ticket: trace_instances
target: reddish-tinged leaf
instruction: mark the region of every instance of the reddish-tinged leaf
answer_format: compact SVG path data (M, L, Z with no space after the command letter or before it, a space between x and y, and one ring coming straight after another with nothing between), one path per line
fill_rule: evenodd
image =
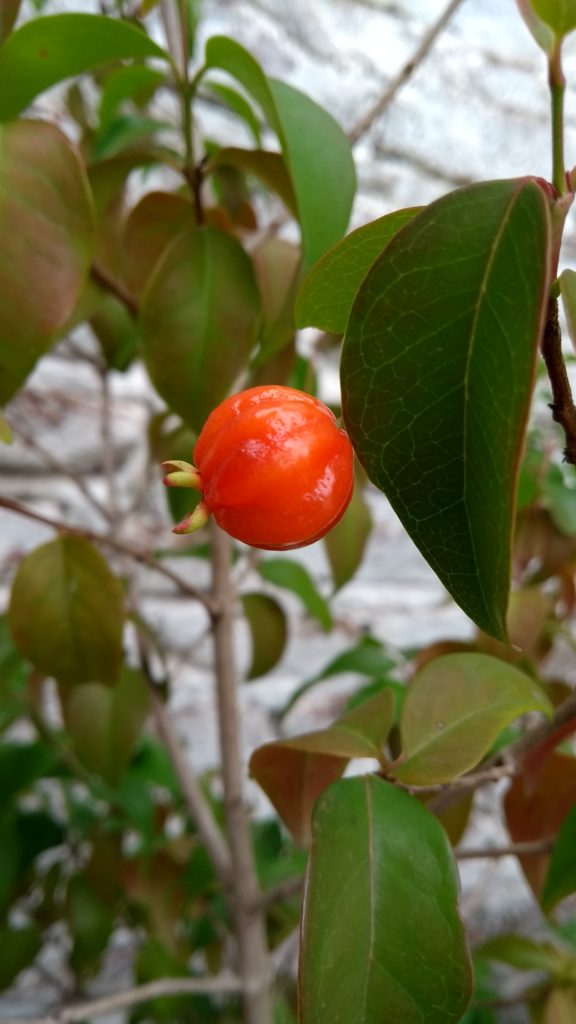
M182 232L195 226L195 216L191 201L186 197L174 193L152 192L144 196L132 210L126 222L123 239L123 255L124 276L128 285L135 295L141 294L154 268L165 249Z
M508 828L512 841L519 842L555 837L568 813L576 803L576 759L561 753L553 752L540 764L536 773L522 773L515 777L505 797L504 808ZM520 856L519 860L528 881L537 896L541 893L546 876L550 855L544 854L537 856Z
M346 760L340 757L294 749L282 744L271 743L258 748L252 755L250 762L250 773L264 791L298 844L306 847L310 839L310 826L312 809L317 798L328 785L340 778L346 767Z
M11 32L18 16L21 0L0 0L0 43L2 43Z
M71 314L86 280L94 239L93 210L87 179L79 154L63 133L53 125L44 122L20 121L0 126L0 220L2 224L2 244L0 256L0 406L8 401L22 384L40 357L49 347Z
M284 159L280 154L259 149L247 150L234 147L226 147L217 151L210 161L207 170L207 174L217 167L231 166L257 178L268 188L280 197L290 212L296 215L296 199L290 177Z
M372 530L372 517L361 487L357 481L350 503L342 519L324 538L324 544L330 565L335 590L339 589L352 579L362 562L366 546Z
M464 930L458 914L458 883L456 867L446 834L434 817L415 798L375 777L345 779L330 787L319 800L314 813L312 843L304 903L299 975L300 1024L455 1024L462 1018L471 994L471 971Z
M264 790L297 841L305 844L309 841L310 814L314 801L327 784L341 776L350 758L373 758L385 766L384 746L394 719L395 706L393 691L385 690L345 714L329 727L264 745L255 751L250 762L250 772ZM340 763L340 768L335 762L336 758Z

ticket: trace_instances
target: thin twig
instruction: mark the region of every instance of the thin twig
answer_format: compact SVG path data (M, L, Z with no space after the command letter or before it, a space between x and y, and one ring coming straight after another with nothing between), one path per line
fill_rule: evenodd
M241 977L246 1024L269 1024L271 1017L270 994L270 964L267 946L265 921L254 864L249 821L244 801L243 784L244 775L240 739L240 724L233 644L234 596L230 571L230 542L228 537L213 523L211 548L213 579L213 597L219 608L213 624L213 635L217 698L217 708L226 822L233 863L233 887L230 893L239 952L239 972Z
M553 401L550 406L554 420L561 425L565 435L566 446L564 450L564 461L576 466L576 413L570 384L562 351L561 334L558 316L558 302L555 298L550 300L542 341L541 350L552 388Z
M410 78L425 58L438 37L464 0L451 0L444 11L425 34L415 51L406 63L392 80L384 93L372 107L361 118L348 134L349 141L354 145L371 128L374 123L386 110L392 102L401 88Z
M30 450L36 453L48 469L71 481L85 498L104 519L108 520L108 512L104 505L94 496L85 482L80 476L67 468L36 440L20 427L14 427L13 431L16 436L21 439Z
M0 1024L76 1024L154 999L165 996L238 994L240 990L240 980L232 973L224 973L218 976L207 978L164 978L121 992L61 1008L41 1017L29 1018L1 1018Z
M109 548L138 562L169 579L176 585L181 592L196 600L204 606L210 615L215 615L218 609L215 600L208 594L204 593L175 573L169 568L156 560L151 552L137 548L97 532L88 529L72 526L62 521L38 512L12 499L0 497L0 508L4 508L17 514L48 526L60 532L80 537Z
M125 286L119 281L111 276L105 268L99 264L94 263L91 268L91 278L106 291L113 295L125 307L132 317L137 318L139 311L137 300Z
M183 752L175 732L171 716L152 686L150 690L153 715L160 735L165 745L179 780L189 812L219 878L225 886L230 886L232 877L232 864L229 849L191 768Z
M475 859L498 859L509 856L536 856L551 852L555 842L555 838L547 838L515 843L500 847L475 847L455 849L455 857L460 860Z

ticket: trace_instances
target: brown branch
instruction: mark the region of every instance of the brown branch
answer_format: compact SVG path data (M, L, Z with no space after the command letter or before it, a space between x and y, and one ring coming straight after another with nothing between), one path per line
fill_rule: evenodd
M127 288L119 281L111 276L108 272L102 265L96 263L91 266L91 276L94 282L116 298L126 309L132 317L136 319L138 317L139 309L137 300Z
M270 965L267 946L265 920L254 864L249 821L244 801L243 785L244 773L240 740L240 723L233 643L234 608L235 600L230 571L230 539L213 523L212 538L213 597L220 611L214 618L213 633L218 721L226 822L233 864L233 885L230 892L239 954L239 963L246 1024L269 1024L271 1017L270 994Z
M91 530L70 525L62 521L38 512L12 499L0 497L0 508L4 508L17 514L48 526L58 531L83 538L106 547L145 565L152 570L171 580L181 592L203 604L209 614L213 617L217 612L217 605L213 598L192 585L157 560L151 552L133 547L125 543Z
M121 992L61 1008L42 1017L28 1018L1 1018L0 1024L76 1024L126 1008L131 1007L151 999L165 996L238 994L240 990L240 981L235 975L224 973L218 976L207 978L169 978L161 979Z
M552 388L553 401L550 406L554 421L560 424L564 432L566 444L564 451L564 461L576 466L576 413L570 384L562 351L561 335L558 317L558 301L554 298L550 300L542 341L541 350Z
M217 874L224 886L230 887L232 879L232 864L229 849L192 770L182 750L169 713L156 692L151 685L150 690L153 715L160 735L166 747L181 786L188 809Z
M451 0L444 11L425 34L415 51L406 63L392 80L384 93L357 123L348 134L349 141L354 144L369 130L377 119L384 113L396 96L399 91L426 57L436 40L456 11L461 5L464 0Z

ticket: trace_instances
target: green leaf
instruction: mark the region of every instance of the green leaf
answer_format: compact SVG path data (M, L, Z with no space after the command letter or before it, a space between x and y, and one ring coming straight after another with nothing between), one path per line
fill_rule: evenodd
M5 991L22 970L31 965L42 946L42 935L39 928L34 924L22 927L14 927L6 926L0 930L0 946L2 953L0 960L0 991Z
M488 751L502 730L513 720L528 711L537 710L551 716L552 708L548 699L533 680L512 666L488 655L463 653L442 656L431 661L417 674L407 688L401 716L402 756L393 769L394 775L403 781L412 784L432 784L448 782L476 765Z
M225 147L217 151L211 159L206 170L207 174L220 167L231 166L257 178L269 189L277 194L282 200L290 212L296 215L296 199L291 179L284 160L280 154L259 149L248 150L232 147Z
M352 758L373 758L384 764L383 748L394 720L395 700L393 692L386 688L338 718L331 726L267 744L265 748L278 747L310 753L326 754L348 760Z
M11 445L13 441L13 437L12 430L10 425L3 415L0 412L0 442L7 445Z
M483 944L477 950L477 954L483 958L495 960L520 970L544 972L558 979L565 978L567 973L573 972L576 966L576 961L572 954L548 941L535 941L527 937L513 934L499 936Z
M177 412L188 425L198 431L213 408L224 399L245 362L255 342L260 312L260 302L251 262L239 243L229 235L212 228L198 228L184 232L171 244L158 265L142 297L141 322L146 363L154 385L173 411Z
M268 673L278 662L283 654L287 638L287 626L285 614L277 601L267 595L256 593L248 593L241 596L244 613L251 633L252 649L252 662L246 678L252 680Z
M15 643L36 668L68 684L94 681L113 683L121 664L124 613L122 589L102 555L84 539L70 535L64 535L35 549L22 560L13 584L9 612L9 620Z
M154 191L145 195L130 212L126 222L122 243L122 255L125 279L132 292L137 296L141 295L155 267L165 250L182 232L193 229L195 225L195 216L191 201L187 197L173 193Z
M110 688L98 683L88 683L75 686L64 699L64 715L66 726L72 737L78 756L88 769L98 774L107 782L114 786L120 781L130 761L149 711L148 686L143 674L125 665L114 687Z
M567 269L562 272L559 279L560 283L560 291L569 334L573 344L576 345L576 271Z
M121 114L109 121L93 140L91 154L93 160L98 161L112 158L145 142L152 146L160 133L173 130L173 125L147 116L128 114Z
M395 662L379 642L370 636L366 636L356 645L340 654L332 660L317 674L306 680L295 692L282 710L282 718L286 715L300 698L309 690L318 684L337 675L344 673L356 673L369 677L376 677L386 673L395 666Z
M553 849L540 899L543 910L548 913L553 909L555 905L576 890L576 806L569 811L562 824L560 832Z
M67 893L67 919L73 942L70 960L74 972L84 976L92 974L97 969L101 955L106 947L114 926L114 918L111 908L96 894L86 875L75 875L69 882Z
M565 474L560 466L552 465L541 484L542 494L547 500L553 522L560 531L568 537L576 535L576 486L572 474Z
M395 234L424 208L414 207L393 212L355 230L334 246L315 264L303 281L297 298L295 316L297 327L312 326L338 334L343 333L358 289L374 262L382 253Z
M43 122L22 121L0 126L0 217L3 239L0 260L0 405L8 401L19 388L39 358L49 347L73 311L87 276L94 240L93 208L86 176L79 154L62 132L52 125Z
M543 191L533 182L520 179L471 185L443 197L422 211L392 240L361 285L350 316L342 356L343 413L353 445L371 480L385 492L411 537L456 601L480 628L499 639L506 639L505 618L509 590L511 538L514 521L516 481L534 380L535 361L548 294L549 215Z
M126 370L140 349L140 336L133 317L129 314L124 305L112 295L102 294L97 303L97 307L90 318L90 326L100 344L108 367L121 371Z
M471 993L471 970L463 926L458 915L458 876L449 843L442 826L416 799L375 777L345 779L330 787L321 797L314 812L312 843L305 896L300 966L300 1024L382 1024L384 1018L395 1024L457 1024L466 1009Z
M562 36L567 34L576 28L576 0L529 0L531 6L536 13L545 23L551 27L556 34Z
M277 134L292 180L301 228L305 263L310 266L343 235L348 222L355 191L355 171L350 145L341 128L328 113L299 91L276 79L268 79L255 59L235 41L224 37L213 37L206 44L206 66L220 68L235 77L259 104L269 125Z
M352 579L362 562L366 546L372 530L372 517L361 487L357 482L349 505L341 520L324 538L324 544L330 565L335 591L339 589Z
M257 147L261 148L261 131L259 121L252 107L240 93L230 87L220 83L207 81L204 85L204 89L212 93L222 101L247 124L251 132Z
M295 292L300 272L301 254L297 247L283 239L272 237L266 239L251 252L257 281L262 299L262 319L259 336L259 348L252 360L252 368L257 369L269 363L272 358L294 342L295 332L293 309Z
M21 0L0 0L0 43L3 43L12 30L18 16L21 3Z
M327 603L318 591L312 578L304 566L293 560L285 558L270 558L259 562L258 570L263 579L279 587L287 589L299 597L309 614L318 621L324 630L329 631L333 626L331 613Z
M29 743L4 740L0 745L0 807L4 808L17 794L30 788L40 777L52 775L58 769L59 759L53 750L40 741Z
M124 66L113 72L107 78L101 92L99 115L101 129L113 119L121 105L127 101L132 101L138 105L149 100L157 88L167 80L165 75L145 65Z
M59 82L117 60L132 58L156 57L168 60L168 55L141 31L126 22L98 15L71 13L38 18L24 24L9 37L0 49L0 121L11 120L27 108L34 98Z
M15 647L12 640L7 616L0 616L0 732L6 728L27 709L27 693L26 684L29 672L29 668L21 654Z

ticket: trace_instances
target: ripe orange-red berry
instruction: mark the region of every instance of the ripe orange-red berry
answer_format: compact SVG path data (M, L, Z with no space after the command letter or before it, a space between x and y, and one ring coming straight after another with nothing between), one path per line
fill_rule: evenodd
M287 549L307 545L323 537L341 518L352 496L354 479L352 446L346 433L338 427L332 412L320 401L296 389L280 386L264 386L250 389L228 398L209 415L194 449L195 466L178 462L166 463L165 483L175 486L197 486L204 494L199 507L176 528L174 532L191 532L212 514L219 525L233 537L250 545L267 549Z

